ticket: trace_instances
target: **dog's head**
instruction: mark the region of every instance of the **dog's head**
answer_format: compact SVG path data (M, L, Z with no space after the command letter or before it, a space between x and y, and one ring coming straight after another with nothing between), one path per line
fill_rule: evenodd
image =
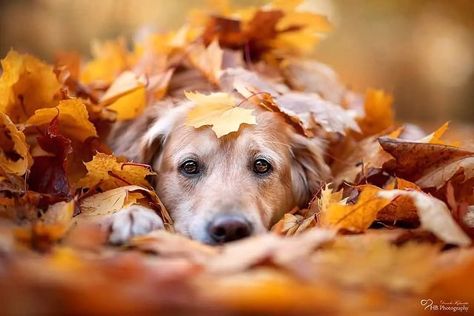
M265 231L286 212L296 205L304 206L323 181L328 177L329 171L323 160L323 147L321 141L307 138L298 134L294 130L279 114L256 109L257 125L242 125L238 133L234 133L218 138L210 128L204 127L197 129L183 125L190 104L184 103L153 119L156 115L149 111L142 119L129 126L121 136L114 140L117 152L137 161L151 164L159 174L155 189L172 216L177 231L190 237L208 243L219 243L235 240ZM148 127L145 133L140 125Z

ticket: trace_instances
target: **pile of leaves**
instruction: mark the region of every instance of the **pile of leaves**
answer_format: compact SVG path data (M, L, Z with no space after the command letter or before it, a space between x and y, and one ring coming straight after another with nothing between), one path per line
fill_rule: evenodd
M193 11L187 24L175 32L148 35L129 46L124 39L92 44L93 59L86 61L75 53L60 53L52 66L34 57L11 50L3 60L0 81L0 294L3 314L135 314L139 313L200 314L344 314L357 311L359 315L382 312L395 315L423 313L426 300L450 302L460 308L474 301L474 253L471 246L474 235L474 152L442 139L448 123L426 137L419 136L415 128L395 123L391 95L371 88L364 96L347 89L330 69L309 57L314 45L331 27L325 17L301 10L297 1L277 1L260 8L235 8L220 2L214 12ZM149 181L157 176L149 166L114 156L104 141L113 125L138 118L152 104L166 104L185 97L195 104L185 123L193 127L210 126L218 137L239 131L243 124L257 124L253 113L243 103L281 114L302 136L323 138L328 148L326 159L333 179L323 185L305 209L293 209L274 225L270 233L214 248L174 234L172 220ZM119 248L107 245L107 233L85 219L110 215L131 204L141 204L153 209L162 217L166 229L135 238Z

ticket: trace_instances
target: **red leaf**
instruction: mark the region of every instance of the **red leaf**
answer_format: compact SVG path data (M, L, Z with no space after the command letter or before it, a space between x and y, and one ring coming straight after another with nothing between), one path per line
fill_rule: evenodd
M55 156L45 156L35 157L34 161L28 181L31 190L43 193L57 195L65 198L70 196L70 186L67 178L66 171L69 156L72 152L72 147L70 139L60 134L58 124L58 115L51 122L47 129L46 134L37 138L38 143L42 149Z

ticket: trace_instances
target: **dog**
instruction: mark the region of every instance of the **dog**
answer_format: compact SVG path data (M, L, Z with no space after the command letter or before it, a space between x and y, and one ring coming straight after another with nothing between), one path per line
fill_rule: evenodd
M308 138L300 134L279 114L254 107L257 125L241 125L239 131L218 138L209 127L194 128L184 125L185 117L193 104L189 101L170 99L148 107L143 115L133 121L118 125L111 134L110 143L116 155L122 155L134 161L151 165L158 175L155 187L158 195L168 210L174 222L174 227L177 232L207 244L221 244L265 232L287 212L295 206L305 207L316 190L329 178L330 171L324 160L324 142L317 138ZM111 243L121 243L134 236L164 227L161 218L153 211L137 204L117 212L108 223Z

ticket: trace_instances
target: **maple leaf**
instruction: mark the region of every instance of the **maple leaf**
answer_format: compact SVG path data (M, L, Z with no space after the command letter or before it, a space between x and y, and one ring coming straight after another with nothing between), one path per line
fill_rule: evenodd
M392 107L393 97L381 90L370 89L366 91L364 106L364 116L357 119L358 125L359 125L364 136L370 136L381 132L389 128L394 125L394 115Z
M361 189L357 202L354 204L347 204L340 201L331 203L327 206L327 210L320 213L320 225L323 227L335 227L339 229L344 229L356 232L361 232L366 230L373 222L376 218L378 212L391 201L377 195L381 190L380 188L370 185L363 185L359 187Z
M60 100L58 107L39 109L35 111L34 115L29 118L26 123L28 125L32 125L39 126L48 124L57 117L59 128L62 134L72 139L76 139L83 142L90 137L99 137L94 126L90 121L86 107L80 99Z
M133 185L128 185L112 189L83 198L80 202L81 214L81 218L87 217L93 220L103 216L114 214L124 208L133 204L138 204L143 205L149 208L157 210L163 221L167 230L173 231L173 222L167 210L159 198L153 190L145 188L141 186Z
M3 72L0 78L0 112L6 113L14 123L21 123L27 120L33 114L36 109L53 106L54 97L59 92L60 86L52 67L44 63L32 56L26 54L22 55L12 49L5 58L1 61Z
M222 67L223 55L223 51L220 47L218 41L214 40L206 47L202 44L199 43L191 46L187 56L191 64L197 69L212 83L218 85Z
M142 113L146 105L146 88L147 80L145 76L139 76L130 71L126 71L118 76L100 100L102 106L107 106L107 109L111 110L117 113L116 119L120 120L127 120L132 119Z
M45 152L42 156L35 157L28 180L31 189L38 192L56 195L65 198L70 195L70 186L66 171L69 158L73 151L70 139L62 135L59 130L59 120L57 115L50 123L45 134L37 138L38 143Z
M237 106L233 97L226 93L211 93L210 95L206 95L198 93L186 92L185 94L188 99L194 102L194 106L188 113L185 124L192 127L198 128L203 126L210 125L218 138L233 132L237 132L242 124L247 124L252 125L256 124L256 118L251 109L244 109Z
M101 153L97 153L91 161L85 163L87 170L87 174L77 182L76 187L80 187L105 191L129 185L137 185L142 187L152 189L145 177L155 175L151 170L149 166L134 163L120 162L115 157Z
M128 67L128 58L127 51L125 47L125 42L122 38L115 41L107 41L103 43L96 41L92 43L92 52L94 59L86 64L80 75L81 81L87 84L98 82L106 84L110 84L116 77L120 73Z
M7 173L9 173L21 176L25 174L32 163L31 156L29 152L29 148L26 142L25 135L20 131L16 127L7 115L1 112L0 113L0 169Z
M136 204L139 199L143 199L145 196L139 192L147 191L148 194L150 191L142 187L134 185L129 185L113 189L84 198L80 201L81 214L88 216L93 216L110 215L124 208L133 204Z
M471 240L463 231L454 220L450 213L450 212L445 203L425 193L416 191L392 190L378 192L379 196L385 199L393 199L399 195L410 197L413 201L417 209L419 218L421 223L421 227L433 233L440 239L447 243L463 246L467 246L471 244Z

